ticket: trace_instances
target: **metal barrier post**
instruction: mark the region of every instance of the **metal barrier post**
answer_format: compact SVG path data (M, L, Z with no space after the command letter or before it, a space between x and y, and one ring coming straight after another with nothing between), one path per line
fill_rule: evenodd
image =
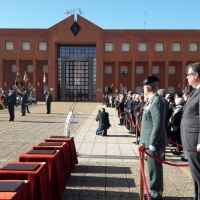
M140 200L144 200L144 187L142 173L140 170ZM143 150L141 153L141 162L144 169L144 157L145 153ZM140 145L145 148L145 144L143 143Z

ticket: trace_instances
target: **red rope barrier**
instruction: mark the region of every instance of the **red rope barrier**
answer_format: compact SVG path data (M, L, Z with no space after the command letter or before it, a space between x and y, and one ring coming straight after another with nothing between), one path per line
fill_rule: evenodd
M151 200L150 195L149 193L147 184L144 170L144 165L143 167L141 156L140 151L145 151L145 149L144 147L140 147L139 149L138 147L139 154L140 168L141 166L142 177L144 185L146 191L147 197L148 200ZM143 149L144 149L144 150L140 150Z
M151 155L152 154L147 153L145 148L139 148L140 151L144 151L146 152L144 153L153 159L159 162L163 163L167 165L179 167L187 167L190 165L188 164L176 164L164 161Z
M168 140L168 142L176 145L182 147L182 145L171 140Z

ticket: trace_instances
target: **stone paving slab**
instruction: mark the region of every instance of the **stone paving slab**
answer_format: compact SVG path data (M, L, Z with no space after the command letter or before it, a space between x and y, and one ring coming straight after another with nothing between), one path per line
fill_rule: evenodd
M106 108L110 116L110 122L112 126L108 131L108 137L96 136L95 132L99 124L95 120L98 109L103 106L98 103L93 103L78 103L73 111L75 115L78 123L68 125L73 134L78 155L79 164L73 169L72 174L67 183L66 189L63 193L63 200L94 200L98 199L115 200L121 199L128 200L139 200L140 184L140 171L138 157L138 146L134 144L135 140L134 135L128 133L128 130L123 126L118 125L119 121L114 108ZM32 148L32 146L36 145L51 135L63 135L64 125L65 119L73 102L52 102L52 115L46 115L46 107L44 102L39 102L38 105L30 106L30 110L31 114L27 114L25 117L21 116L20 108L15 108L15 122L8 122L9 116L7 110L0 110L0 167L11 161L17 161L19 156ZM188 167L182 168L164 165L164 199L177 200L188 200L193 199L193 185L190 173ZM175 163L182 163L179 156L172 155L170 151L172 147L166 148L166 155L167 161L171 161ZM147 167L145 167L145 172L147 175ZM148 175L147 180L148 183Z

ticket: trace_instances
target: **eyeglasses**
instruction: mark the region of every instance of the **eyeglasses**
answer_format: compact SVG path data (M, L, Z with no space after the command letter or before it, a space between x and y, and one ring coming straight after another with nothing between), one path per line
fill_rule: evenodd
M188 77L194 74L195 73L190 73L186 74L186 77Z

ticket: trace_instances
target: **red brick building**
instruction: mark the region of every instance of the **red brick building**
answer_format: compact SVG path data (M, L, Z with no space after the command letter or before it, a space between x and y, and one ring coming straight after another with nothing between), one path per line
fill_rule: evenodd
M82 17L78 15L76 22L73 15L47 29L0 29L0 88L6 90L10 87L14 87L17 70L19 71L22 79L26 70L29 80L26 84L27 89L34 91L39 101L44 99L42 94L44 90L51 89L54 100L63 101L74 101L78 100L87 101L101 101L102 94L108 92L117 92L131 90L138 93L142 92L142 82L148 75L155 75L161 80L158 84L160 88L164 88L167 92L183 91L187 87L186 72L186 67L188 63L195 62L200 60L200 53L199 49L200 41L200 30L149 30L145 29L141 30L107 30L101 28ZM47 82L43 83L44 72Z

